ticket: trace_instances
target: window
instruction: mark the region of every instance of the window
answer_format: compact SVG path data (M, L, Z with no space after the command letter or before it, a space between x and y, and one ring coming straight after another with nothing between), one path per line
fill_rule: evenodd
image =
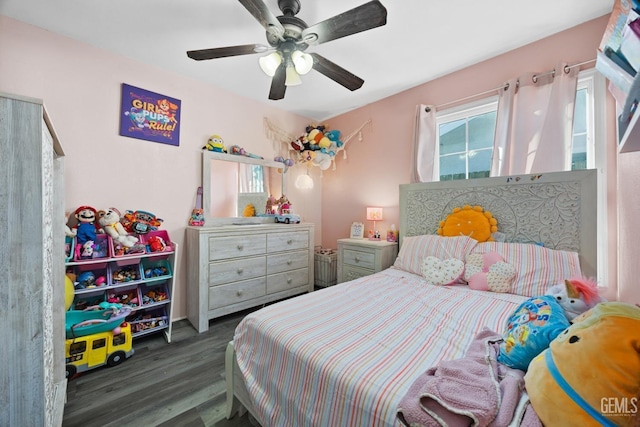
M439 173L440 181L473 178L488 177L490 170L496 119L497 103L497 96L487 100L482 100L479 105L466 106L459 110L437 115L439 159Z
M489 176L497 108L497 97L492 97L437 113L438 140L436 146L439 151L435 156L440 160L434 165L441 181L457 179L464 179ZM594 169L601 171L598 175L598 246L605 248L608 242L606 192L607 186L605 168L607 161L606 154L605 101L606 93L605 78L593 68L579 73L574 111L572 155L571 170ZM605 283L608 276L607 250L598 250L598 283Z
M490 171L498 101L496 96L440 112L437 117L439 160L438 165L440 181L471 178L488 177ZM577 89L574 111L572 170L586 169L595 167L595 102L595 71L589 70L580 73Z

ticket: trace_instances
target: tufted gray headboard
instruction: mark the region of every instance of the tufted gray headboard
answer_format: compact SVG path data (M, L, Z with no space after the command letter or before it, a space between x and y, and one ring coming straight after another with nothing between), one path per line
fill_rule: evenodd
M597 170L584 170L541 174L410 184L400 185L400 245L404 236L436 234L440 222L456 207L480 205L498 220L498 231L505 234L506 242L541 243L547 248L574 251L580 254L581 269L585 276L597 277Z

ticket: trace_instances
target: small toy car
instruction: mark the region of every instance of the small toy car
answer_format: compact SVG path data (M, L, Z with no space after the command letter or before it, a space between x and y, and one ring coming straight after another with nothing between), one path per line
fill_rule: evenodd
M275 217L275 222L278 223L287 223L285 224L294 223L300 223L301 219L299 215L290 213L287 213L283 214L276 214Z

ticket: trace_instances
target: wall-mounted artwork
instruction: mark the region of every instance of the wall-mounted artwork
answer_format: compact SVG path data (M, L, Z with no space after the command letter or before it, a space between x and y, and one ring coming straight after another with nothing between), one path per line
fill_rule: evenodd
M177 99L122 83L120 123L120 135L172 145L179 146L181 101Z

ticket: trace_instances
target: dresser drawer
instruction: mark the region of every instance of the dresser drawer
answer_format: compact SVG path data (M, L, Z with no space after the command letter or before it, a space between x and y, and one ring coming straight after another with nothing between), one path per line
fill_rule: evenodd
M269 234L267 238L267 249L269 253L289 250L306 249L309 247L309 233L306 231L296 231L298 232L277 233Z
M304 268L302 269L294 270L267 276L267 293L272 293L286 290L302 286L309 285L308 268Z
M257 234L253 235L248 235L221 237L209 237L209 260L213 261L232 258L264 254L266 251L266 234Z
M343 264L348 265L356 266L361 268L375 270L375 254L371 252L367 252L354 250L350 249L345 249L343 253Z
M266 281L264 276L258 278L237 282L219 286L215 286L209 287L209 293L208 297L209 305L209 310L212 310L256 298L266 295Z
M308 267L309 263L309 253L306 249L302 251L288 252L272 255L267 255L267 274L273 274L296 269Z
M245 258L229 261L221 261L209 264L209 285L213 286L236 281L250 279L255 277L264 276L266 273L266 256Z
M372 274L375 272L372 270L362 269L344 265L342 271L342 275L340 283L345 282L367 276Z

